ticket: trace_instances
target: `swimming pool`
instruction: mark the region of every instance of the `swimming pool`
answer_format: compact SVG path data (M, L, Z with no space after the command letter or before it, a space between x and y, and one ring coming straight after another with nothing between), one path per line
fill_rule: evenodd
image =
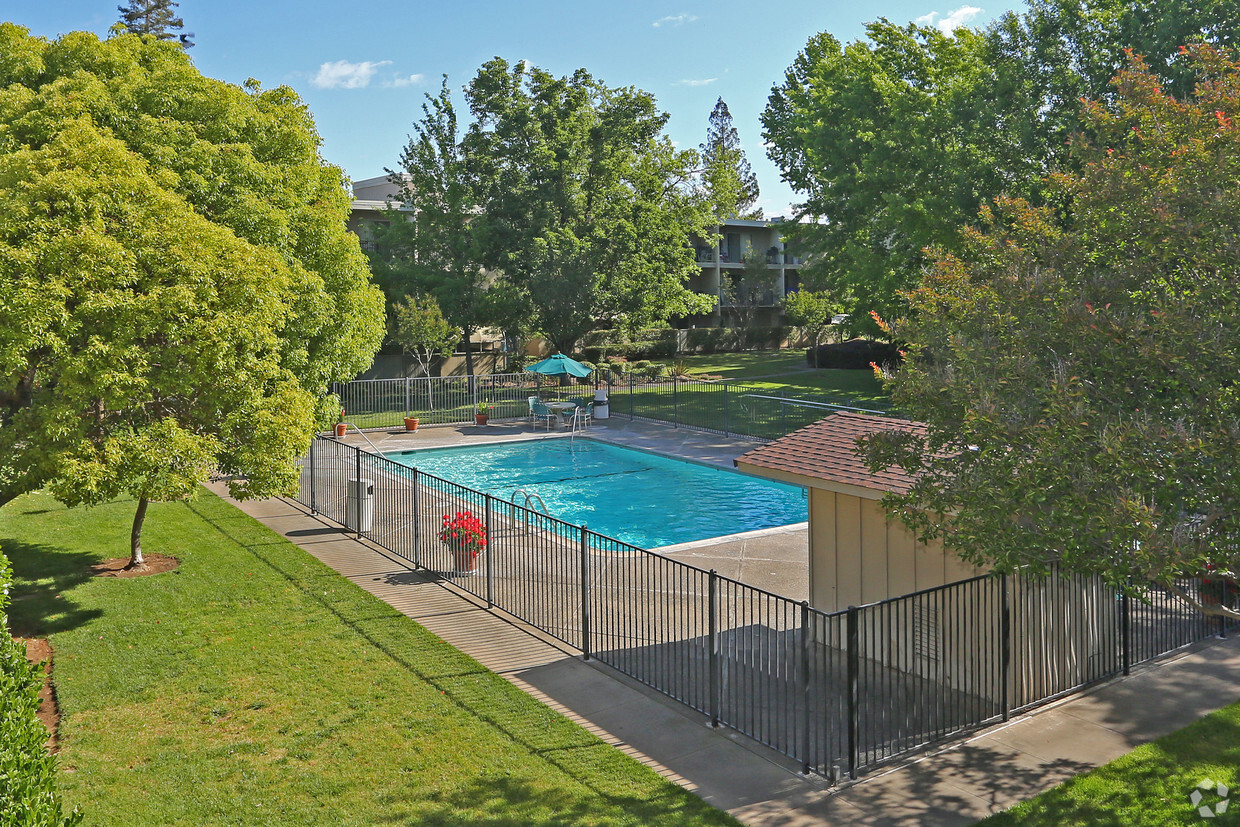
M807 512L804 489L727 470L580 438L539 440L457 448L422 449L385 454L395 462L510 501L517 488L539 495L553 516L646 549L805 521Z

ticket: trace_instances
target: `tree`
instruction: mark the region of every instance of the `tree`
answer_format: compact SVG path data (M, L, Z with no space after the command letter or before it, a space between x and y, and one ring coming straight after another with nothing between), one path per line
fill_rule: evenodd
M823 221L789 225L789 236L810 254L802 278L812 286L828 289L847 305L852 328L865 329L871 310L892 318L903 311L898 291L911 285L926 262L924 248L934 244L954 250L959 227L975 216L981 204L1021 174L1018 160L1006 157L1000 110L988 96L995 83L983 36L965 28L948 37L932 27L897 26L883 20L867 26L868 39L844 46L825 32L812 38L771 94L762 121L770 155L794 189L806 194L798 212Z
M1024 15L1006 14L983 32L960 27L950 37L930 28L894 25L882 20L867 27L867 39L844 46L826 33L813 36L772 93L762 119L770 154L791 186L806 196L797 217L823 218L823 223L800 223L792 233L813 256L801 276L812 285L827 287L846 304L853 329L868 328L871 310L890 319L905 312L899 293L915 285L927 264L926 247L960 251L959 228L973 221L979 205L1002 193L1041 203L1044 176L1056 169L1075 170L1077 162L1067 151L1068 139L1089 126L1081 117L1081 98L1105 99L1112 94L1108 82L1126 62L1127 49L1146 57L1173 94L1185 95L1192 89L1192 71L1179 56L1178 47L1199 41L1223 46L1240 44L1240 7L1228 0L1085 0L1034 0Z
M742 259L743 267L739 270L723 270L723 302L736 316L739 339L742 349L748 349L752 344L757 314L761 307L774 305L774 282L776 273L768 268L764 254L750 249Z
M840 311L840 306L827 291L812 291L802 289L786 295L782 301L786 320L791 324L802 327L809 335L811 339L812 366L818 368L818 351L823 333L832 325L835 314Z
M712 207L716 223L739 216L757 218L763 217L761 209L747 212L756 202L760 194L760 188L744 153L728 107L720 96L710 116L706 141L700 145L703 169L702 176Z
M128 33L153 35L160 40L175 40L183 48L190 48L194 45L192 41L193 33L174 34L171 30L179 30L184 28L184 21L175 15L174 10L179 4L173 0L130 0L129 4L116 7L121 14L120 22Z
M454 346L460 339L460 330L445 319L436 301L431 297L414 294L395 304L392 316L392 341L406 352L413 355L425 375L430 375L432 361L437 357L444 358L451 354Z
M438 96L426 95L422 119L414 124L414 135L401 154L402 177L393 173L393 181L399 184L401 201L414 212L413 222L403 213L393 212L389 226L377 229L375 253L371 257L376 280L386 289L391 307L409 293L425 292L434 298L448 323L459 330L466 343L466 373L474 376L473 355L469 343L475 331L497 319L496 303L505 285L487 273L483 244L486 225L479 219L484 213L485 182L478 178L478 167L461 142L456 114L445 76Z
M329 403L317 403L329 381L349 379L368 365L383 333L381 296L368 282L364 256L344 225L349 207L340 170L322 164L313 123L291 89L245 90L200 76L177 45L126 33L102 42L88 33L71 33L51 43L8 23L0 28L0 280L0 502L45 485L69 505L99 503L127 491L139 499L131 540L131 565L142 563L141 531L148 501L183 498L213 471L235 476L229 487L237 497L269 496L295 490L302 456Z
M667 119L649 94L630 88L610 89L581 69L561 79L524 63L511 66L498 57L483 65L465 91L473 118L460 147L484 193L472 224L478 228L484 262L512 286L534 324L560 352L570 352L581 335L598 326L644 327L672 316L708 311L714 300L695 294L684 285L697 269L688 237L705 234L709 218L704 203L688 186L697 153L676 151L662 131Z
M886 378L897 407L927 424L926 439L871 438L866 449L873 468L897 464L918 479L910 492L889 502L924 538L938 537L973 563L1007 571L1024 566L1043 573L1053 561L1066 570L1097 574L1116 587L1157 582L1205 612L1240 617L1235 608L1199 599L1180 577L1237 575L1240 565L1240 413L1240 228L1240 63L1202 45L1187 51L1200 79L1194 97L1177 101L1139 57L1117 77L1110 100L1091 103L1085 111L1096 141L1075 145L1081 172L1057 175L1048 182L1052 205L1038 208L1021 199L1002 199L984 214L988 231L969 231L962 256L945 255L909 298L913 313L892 325L893 334L910 343L904 368Z

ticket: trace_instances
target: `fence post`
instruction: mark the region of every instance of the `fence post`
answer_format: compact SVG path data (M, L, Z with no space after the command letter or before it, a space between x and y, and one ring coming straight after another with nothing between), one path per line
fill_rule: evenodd
M317 515L316 500L316 476L315 449L319 438L315 436L310 443L308 459L310 478L309 484L310 488L309 502L311 515Z
M675 428L679 428L678 407L678 382L675 377L672 377L672 381L673 385L672 389L673 403L673 423Z
M355 452L355 466L356 470L355 479L355 488L354 492L356 500L355 513L357 536L359 540L362 538L363 512L362 504L361 479L361 455L362 453L360 448L354 448ZM347 517L347 506L346 508L346 519ZM346 486L346 496L348 492Z
M583 523L580 531L581 600L582 628L582 642L583 660L587 661L591 660L591 642L589 584L589 550L587 528Z
M1008 574L1001 577L1001 612L1000 621L1002 642L1001 659L1001 685L1000 698L1002 710L1002 721L1008 721L1010 716L1010 674L1011 652L1010 612Z
M414 558L413 562L416 567L421 567L421 553L420 530L422 519L420 504L420 482L418 469L415 467L411 469L412 473L413 501L413 512Z
M1120 604L1121 646L1121 660L1122 674L1126 676L1130 675L1131 660L1130 619L1130 607L1128 590L1121 592Z
M492 570L494 559L494 540L492 532L492 496L488 492L485 496L485 527L487 548L488 554L486 564L486 600L488 609L493 608L493 585Z
M848 772L851 779L857 779L859 760L858 729L859 700L858 696L859 666L859 611L854 605L847 608L847 684L848 730Z
M723 405L724 433L725 437L730 437L729 426L728 390L728 385L725 381L723 385Z
M711 568L708 579L708 611L709 705L712 727L718 727L720 722L721 696L721 683L718 632L718 590L717 571Z
M412 411L411 388L411 378L408 376L405 377L405 416L408 417Z
M630 413L630 420L634 420L634 380L632 372L628 373L629 381L629 391Z
M781 389L780 393L781 399L781 435L787 435L788 432L786 418L787 411L786 396L786 391Z
M802 727L802 773L808 775L811 769L811 727L813 705L812 704L812 678L811 674L812 652L812 643L810 633L810 608L808 600L802 600L800 612L802 649L801 654L802 698L805 712Z

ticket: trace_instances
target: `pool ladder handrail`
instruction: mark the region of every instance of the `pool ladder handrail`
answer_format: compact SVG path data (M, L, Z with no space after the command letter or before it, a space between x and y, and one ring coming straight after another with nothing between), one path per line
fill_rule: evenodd
M529 532L530 513L539 510L545 515L550 516L544 501L537 493L531 492L523 488L517 488L510 497L510 502L513 506L518 505L517 500L518 494L524 497L520 505L525 511L525 517L524 521L525 529L525 534ZM536 503L537 507L530 503Z
M379 454L381 453L377 447L368 437L356 424L349 422L342 422L345 426L345 432L346 436L350 427L360 435L370 447L374 453Z

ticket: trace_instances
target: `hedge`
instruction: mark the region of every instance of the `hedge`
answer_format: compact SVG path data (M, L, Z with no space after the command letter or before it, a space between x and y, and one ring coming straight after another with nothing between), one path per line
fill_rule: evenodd
M47 731L37 716L44 673L41 667L27 661L24 644L12 638L4 611L7 607L13 572L7 558L0 553L0 827L48 827L77 824L83 816L77 811L66 816L56 792L55 778L56 760L46 751Z

